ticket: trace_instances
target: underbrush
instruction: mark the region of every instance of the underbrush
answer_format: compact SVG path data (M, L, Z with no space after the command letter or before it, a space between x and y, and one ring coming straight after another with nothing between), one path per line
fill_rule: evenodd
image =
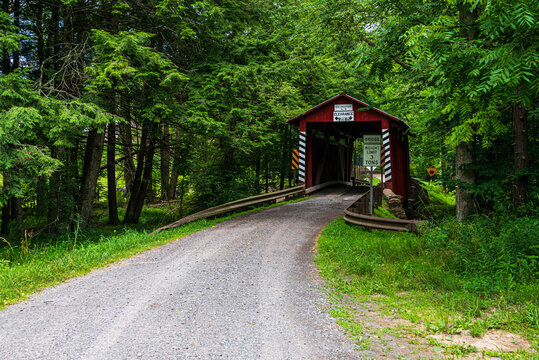
M501 293L517 288L522 284L532 284L537 281L539 260L539 222L537 218L521 217L489 218L485 216L474 216L467 224L462 224L453 219L444 221L437 225L430 224L424 227L421 238L425 252L431 259L465 279L465 289L481 295Z
M382 200L382 205L374 209L374 216L378 217L394 219L397 219L397 217L393 215L389 209L389 205L384 197Z
M477 217L465 225L447 219L436 225L426 225L419 234L373 231L369 232L338 219L326 227L319 239L316 261L321 273L330 287L339 307L347 306L352 314L355 308L354 303L365 302L380 304L383 314L408 320L416 325L408 330L412 336L424 336L440 332L452 334L467 330L474 336L480 336L490 329L500 329L518 333L529 339L536 350L538 345L539 325L538 243L539 233L539 221L533 218L507 218L496 221L482 217ZM349 330L358 328L355 317L348 315L341 320ZM523 354L497 354L504 358L530 357ZM465 353L474 350L458 348Z
M193 207L185 205L181 216L180 215L178 202L166 202L168 203L154 204L144 207L139 219L139 223L131 227L143 228L147 228L151 226L155 226L164 225L173 222L179 218L188 215L194 211ZM94 207L92 214L92 224L95 226L100 226L107 223L108 219L108 209L106 203L101 203ZM118 216L120 220L124 219L126 208L118 207Z
M428 202L419 202L416 206L415 211L419 213L423 219L437 220L455 217L455 207L456 203L455 196L455 191L444 191L442 187L437 183L420 181L421 185L428 193Z

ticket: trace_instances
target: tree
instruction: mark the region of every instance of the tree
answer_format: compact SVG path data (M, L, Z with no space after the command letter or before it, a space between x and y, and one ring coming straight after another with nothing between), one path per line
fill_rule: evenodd
M320 24L326 24L335 32L337 26L345 29L345 38L354 44L355 59L349 63L369 65L373 75L403 82L402 72L407 72L405 84L423 84L421 91L425 100L433 104L431 119L439 118L434 128L450 128L445 144L451 145L456 149L455 166L458 188L457 218L464 221L474 201L472 195L486 195L483 185L476 182L479 161L472 156L482 147L487 148L507 137L507 113L513 109L513 122L515 145L515 200L516 207L525 200L527 174L530 170L526 163L525 110L530 108L537 97L537 87L531 76L537 72L537 61L532 54L537 54L537 44L533 35L536 31L537 3L525 0L514 2L438 2L408 1L329 2L312 0L310 8L318 9L306 21L318 20ZM412 121L422 121L411 115Z
M90 77L88 84L89 91L103 100L111 91L122 94L127 93L129 98L136 102L133 113L133 120L141 126L142 135L137 157L137 165L132 190L129 198L124 223L137 223L142 209L151 178L158 128L159 119L167 119L174 116L172 110L176 105L175 95L186 78L177 69L172 62L161 54L156 52L148 45L152 36L146 33L138 32L121 32L113 34L100 30L94 30L93 37L94 60L87 70Z

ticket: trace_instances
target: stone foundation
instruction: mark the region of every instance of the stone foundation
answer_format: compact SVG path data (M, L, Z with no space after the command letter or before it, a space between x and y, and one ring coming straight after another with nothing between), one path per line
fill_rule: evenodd
M407 219L406 211L405 210L401 201L402 197L403 196L397 195L391 190L387 188L383 190L383 194L388 204L389 208L389 209L393 215L400 219Z

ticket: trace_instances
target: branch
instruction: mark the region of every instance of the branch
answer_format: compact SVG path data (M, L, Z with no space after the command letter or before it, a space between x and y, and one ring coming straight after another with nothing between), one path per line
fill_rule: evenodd
M123 161L125 160L134 154L135 153L130 153L114 160L114 164L118 164L118 163ZM109 164L108 163L104 165L103 164L100 168L100 171L106 170Z
M404 61L396 55L392 55L392 59L395 63L399 65L405 69L411 71L415 73L419 73L419 71L414 69L412 69L412 66ZM376 46L374 42L370 40L364 35L361 38L366 44L373 48ZM431 86L436 87L435 83L429 80L426 80L422 79L422 81Z

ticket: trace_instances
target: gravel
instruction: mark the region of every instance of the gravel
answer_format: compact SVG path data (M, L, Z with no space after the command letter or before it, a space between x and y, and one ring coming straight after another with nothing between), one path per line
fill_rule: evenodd
M48 289L0 312L0 359L280 359L356 359L362 357L353 344L324 309L327 304L322 283L312 259L316 237L322 228L355 200L356 196L343 189L329 189L308 200L241 216L115 264Z

